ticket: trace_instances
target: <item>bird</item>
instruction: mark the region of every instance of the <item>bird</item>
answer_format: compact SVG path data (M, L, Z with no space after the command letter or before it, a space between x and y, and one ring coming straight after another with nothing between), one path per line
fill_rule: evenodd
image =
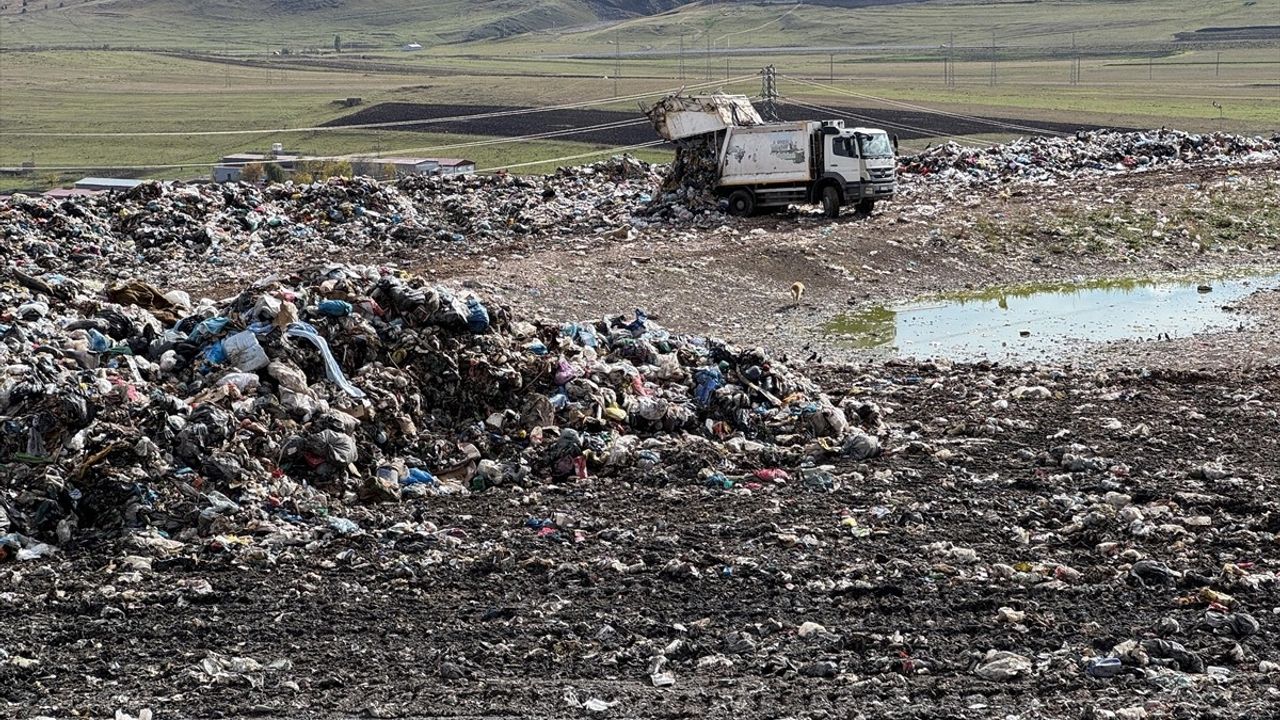
M798 306L803 296L805 290L805 286L802 282L798 281L791 285L790 289L794 304Z

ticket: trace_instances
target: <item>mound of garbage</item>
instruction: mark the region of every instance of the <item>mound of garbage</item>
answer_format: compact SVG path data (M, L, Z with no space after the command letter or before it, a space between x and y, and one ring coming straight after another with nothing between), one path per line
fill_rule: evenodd
M260 276L271 272L284 259L394 247L416 252L445 251L465 256L488 253L498 246L611 231L629 224L633 212L651 201L657 178L653 165L623 156L587 166L562 169L549 176L527 177L504 175L435 177L411 176L390 184L363 177L331 179L311 184L187 184L179 182L149 182L126 192L65 199L17 195L0 205L0 235L25 247L25 253L40 262L68 258L81 268L135 267L140 263L173 268L175 275L189 280L189 261L216 268L234 266L239 273ZM644 222L661 223L663 218L654 216Z
M713 192L718 182L718 135L704 135L676 141L673 161L663 169L658 193L644 209L644 215L688 219L695 211L720 213L720 198Z
M1199 134L1162 129L1148 132L1129 132L1110 130L1083 132L1064 137L1038 137L981 148L950 142L899 160L899 171L904 188L919 184L965 186L1017 181L1050 182L1087 173L1121 173L1178 165L1213 164L1217 165L1280 160L1280 136L1269 139L1222 133Z
M597 475L640 483L701 481L722 486L800 471L806 482L831 482L820 466L831 457L865 458L878 452L878 440L858 427L878 421L875 406L835 405L814 384L758 349L739 349L713 339L672 335L642 313L586 323L527 322L473 294L462 296L406 273L370 267L334 265L290 277L265 277L226 301L198 300L137 281L107 285L50 272L13 268L0 288L0 468L0 534L19 553L41 553L86 531L156 528L167 537L246 531L300 536L351 531L343 507Z

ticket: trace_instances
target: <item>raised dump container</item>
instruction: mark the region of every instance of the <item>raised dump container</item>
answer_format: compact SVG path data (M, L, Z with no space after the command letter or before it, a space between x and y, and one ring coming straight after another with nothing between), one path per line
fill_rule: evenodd
M668 96L644 111L659 135L667 140L679 140L721 131L727 128L749 126L763 124L762 120L747 96L718 94L705 96Z

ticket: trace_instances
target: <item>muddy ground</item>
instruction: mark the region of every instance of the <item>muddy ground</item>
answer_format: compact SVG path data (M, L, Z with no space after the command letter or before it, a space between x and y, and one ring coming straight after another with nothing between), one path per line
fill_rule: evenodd
M882 404L891 425L888 456L837 469L840 486L828 493L793 483L723 491L690 483L656 487L584 481L417 502L398 511L448 530L444 538L354 539L289 550L266 568L213 549L137 571L121 560L139 550L117 544L72 551L63 559L0 569L0 617L9 664L0 664L0 690L9 716L100 717L150 706L161 717L585 716L571 701L617 703L603 717L1091 717L1093 709L1145 708L1148 717L1264 717L1280 699L1280 673L1259 671L1261 661L1280 661L1277 544L1275 373L1146 375L1091 370L1036 376L1009 370L899 366L874 371L822 370L828 385ZM1180 643L1204 664L1196 673L1162 659L1105 680L1081 672L1082 657L1108 654L1124 640L1162 639ZM985 680L971 671L978 657L995 648L1032 658L1035 669L1013 680ZM1211 597L1257 620L1258 632L1242 637L1206 625ZM575 536L538 537L525 520L565 512L583 531ZM262 667L212 681L200 664L216 657L252 659ZM1165 563L1179 575L1166 581L1134 575L1136 561ZM650 658L665 652L674 687L652 687ZM999 403L1025 384L1048 388L1050 397ZM1070 445L1090 469L1063 464L1062 448ZM1200 468L1217 460L1226 475L1206 479ZM1002 606L1025 616L1000 620ZM825 630L799 635L807 621Z
M1249 718L1270 716L1280 703L1280 565L1276 395L1280 388L1271 350L1277 303L1273 293L1246 301L1261 319L1255 331L1125 347L1072 349L1054 368L911 362L832 364L860 358L821 333L824 322L843 308L948 290L1035 279L1187 272L1276 264L1265 201L1277 202L1278 167L1155 173L1025 192L934 192L831 224L809 211L731 223L721 230L642 231L628 243L601 234L548 250L516 246L476 267L470 258L417 259L443 280L497 290L520 309L561 317L602 316L645 306L678 330L707 331L827 361L807 368L837 398L848 394L881 406L883 457L833 468L831 489L796 480L705 488L694 479L662 485L589 479L350 509L365 534L263 553L238 552L235 538L210 539L173 557L112 537L70 546L53 559L0 566L0 717L105 717L151 709L156 717L556 717L1091 718ZM992 650L1013 652L1027 661L1008 680L983 677L983 657ZM1089 657L1125 655L1123 671L1110 678L1087 673ZM435 523L440 533L395 533L399 520ZM538 533L526 521L559 515L561 533ZM809 286L803 304L792 309L787 289L797 279Z
M824 330L841 312L937 294L986 288L1113 277L1154 278L1205 278L1221 272L1262 272L1280 267L1280 165L1237 169L1165 170L1104 178L1091 177L1047 187L920 189L891 203L882 203L869 218L847 212L831 223L816 208L798 207L780 215L739 220L710 230L641 229L626 243L606 234L560 243L546 250L521 245L479 261L400 258L426 274L485 289L524 312L555 317L597 317L641 308L682 332L717 334L744 345L762 345L789 353L793 360L861 361L868 355ZM1193 341L1172 341L1166 354L1159 348L1139 355L1149 361L1196 367L1201 359ZM1270 325L1230 341L1262 342L1269 348ZM1080 357L1106 347L1073 347L1062 358ZM801 303L793 303L790 288L797 281L806 287ZM1134 361L1123 351L1109 356L1126 364Z

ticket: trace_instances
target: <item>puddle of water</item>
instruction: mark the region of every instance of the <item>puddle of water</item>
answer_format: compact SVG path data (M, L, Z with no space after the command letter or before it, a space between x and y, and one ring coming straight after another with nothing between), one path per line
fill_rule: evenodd
M836 317L823 330L858 348L882 354L947 357L955 360L1024 359L1062 355L1074 344L1161 336L1182 337L1206 331L1236 327L1246 318L1223 309L1255 291L1280 287L1280 272L1259 276L1168 281L1125 279L991 289L969 293L941 295L901 306L878 306ZM1212 286L1211 292L1201 292L1201 286Z

